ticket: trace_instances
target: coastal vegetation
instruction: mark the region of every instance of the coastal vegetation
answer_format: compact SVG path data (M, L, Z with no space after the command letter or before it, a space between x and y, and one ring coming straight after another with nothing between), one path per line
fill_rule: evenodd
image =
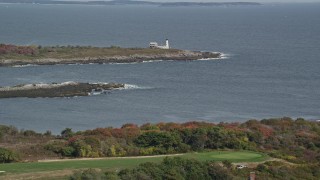
M141 48L122 48L117 46L105 47L77 46L53 46L47 47L31 45L33 46L18 46L14 45L0 44L0 66L29 65L27 64L42 65L65 64L75 64L77 63L82 64L97 63L101 64L104 63L121 63L140 62L154 60L194 60L206 58L218 58L222 55L219 53L192 51L173 49L163 49Z
M107 157L119 157L157 155L182 154L181 158L193 159L204 166L208 161L223 162L227 169L230 168L231 175L237 177L246 177L251 170L256 171L262 177L280 179L290 173L290 177L297 178L302 174L309 179L315 179L319 178L320 146L320 122L308 121L301 118L295 120L285 117L278 119L250 120L243 123L217 123L219 124L200 122L144 124L139 126L134 124L126 124L119 128L107 127L75 132L70 128L64 129L60 135L54 135L49 131L42 133L38 133L31 130L20 130L11 126L0 125L0 142L1 152L8 154L14 154L10 160L2 159L4 163L17 161L21 162L34 161L46 159L90 158ZM159 173L167 174L160 162L164 158L154 158L136 161L132 159L123 159L126 163L135 162L130 166L118 166L119 169L130 168L125 172L130 174L138 172L134 167L141 168L138 164L149 162L156 163L149 166L159 170ZM278 162L267 162L242 170L238 170L233 163L240 162L253 162L266 160L266 155L271 157L270 161L276 160ZM78 167L96 168L100 169L99 174L104 176L107 169L107 162L103 163L99 166L93 165L106 161L113 161L112 159L96 160ZM38 167L38 171L46 167L64 167L58 163L71 163L69 167L76 167L71 160L64 162L51 162L47 164L38 163L26 165L32 167ZM25 163L14 163L10 166L23 167ZM121 179L121 175L118 170L114 175ZM3 165L2 169L10 169L9 166ZM113 160L120 163L120 160Z
M272 157L282 159L294 163L318 163L320 160L320 123L301 119L282 118L280 119L252 120L242 123L221 123L217 124L204 122L199 122L144 124L140 126L133 124L126 124L119 128L109 127L83 131L74 132L71 128L67 128L62 131L60 135L54 135L49 131L42 133L38 133L31 130L19 130L15 127L2 125L0 128L0 137L1 147L15 152L20 156L22 161L33 161L41 159L60 158L101 157L117 157L132 156L151 155L170 154L223 149L230 150L246 150L266 153Z

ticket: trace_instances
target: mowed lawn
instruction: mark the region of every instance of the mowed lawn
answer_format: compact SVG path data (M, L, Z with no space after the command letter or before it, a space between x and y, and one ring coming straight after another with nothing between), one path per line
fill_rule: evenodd
M263 161L267 159L267 155L260 153L248 151L212 151L214 152L203 153L199 153L185 154L184 156L189 158L196 157L194 158L201 161L212 160L217 161L221 161L228 160L232 162L258 162Z
M127 168L135 167L139 164L147 162L153 162L157 163L162 161L165 158L162 156L160 157L142 157L120 158L98 159L65 161L45 162L21 163L0 164L0 171L5 171L5 174L28 173L32 172L51 171L67 169L97 168L105 170L108 169L112 170ZM176 156L186 158L191 158L202 161L211 161L209 160L219 161L228 160L232 162L258 162L266 160L268 157L267 155L255 152L245 151L211 151L213 152L192 153L188 153Z

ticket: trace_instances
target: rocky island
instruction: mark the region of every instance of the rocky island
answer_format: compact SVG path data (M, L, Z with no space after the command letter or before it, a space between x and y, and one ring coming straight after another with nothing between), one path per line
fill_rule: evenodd
M207 52L172 49L163 49L141 48L122 48L114 46L108 47L75 46L54 46L50 47L34 46L21 46L0 44L0 66L35 65L44 65L67 64L88 64L95 63L99 64L108 63L124 63L143 62L157 60L179 60L183 61L205 59L212 59L221 58L221 53L213 52Z
M4 87L0 87L0 98L5 98L26 97L30 98L43 97L69 97L82 96L86 96L97 93L103 93L107 91L117 89L124 88L125 86L124 84L112 83L88 83L68 82L62 83L40 84L25 84L21 85Z

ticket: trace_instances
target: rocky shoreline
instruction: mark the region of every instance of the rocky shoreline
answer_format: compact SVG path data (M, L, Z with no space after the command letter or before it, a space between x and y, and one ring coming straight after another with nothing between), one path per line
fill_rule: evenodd
M9 98L26 97L30 98L45 97L67 97L84 96L88 96L92 94L99 93L103 93L110 90L124 88L125 86L124 84L114 83L89 83L69 82L63 83L40 84L26 84L14 86L4 87L0 87L0 98Z
M205 59L216 59L221 58L222 54L217 52L210 52L192 51L182 50L178 52L171 52L163 54L137 54L125 56L116 55L114 56L87 57L67 58L46 58L24 59L0 59L0 66L12 66L35 65L46 65L67 64L94 64L117 63L124 63L145 62L157 60L161 60L165 61L166 60L185 61Z

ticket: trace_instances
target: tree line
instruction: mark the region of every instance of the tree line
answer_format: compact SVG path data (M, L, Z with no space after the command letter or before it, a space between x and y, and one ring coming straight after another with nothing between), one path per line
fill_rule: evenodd
M273 157L284 159L291 162L298 163L320 163L320 123L301 119L293 119L285 117L277 119L251 120L241 123L218 123L218 124L202 122L144 124L140 126L133 124L126 124L119 128L109 127L83 131L74 132L71 128L67 128L62 131L60 135L52 135L50 131L43 133L38 133L31 130L19 130L10 126L0 126L0 140L1 144L16 144L16 146L8 146L0 145L1 147L20 155L21 160L25 160L29 157L39 158L74 157L107 157L126 156L149 155L167 154L222 149L247 150L263 152L268 154Z

